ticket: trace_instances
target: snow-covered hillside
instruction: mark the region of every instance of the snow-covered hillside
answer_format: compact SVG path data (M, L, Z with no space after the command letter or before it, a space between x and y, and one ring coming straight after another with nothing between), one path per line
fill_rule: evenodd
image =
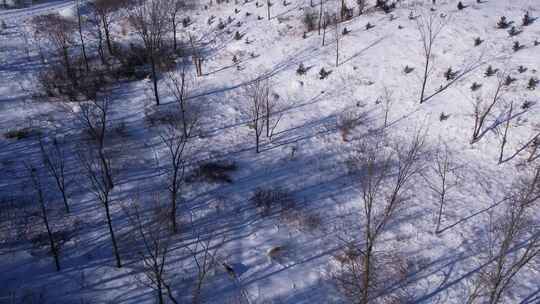
M146 58L137 20L141 3L175 2L171 0L147 0L106 9L113 50L107 46L105 28L92 1L44 0L30 7L0 10L0 303L151 303L159 301L158 283L166 303L540 303L540 148L540 24L539 0L465 0L461 10L455 0L401 0L386 12L370 0L359 16L357 1L324 0L322 10L331 22L325 29L319 29L320 0L273 0L269 11L265 0L196 0L194 7L181 7L175 19L178 30L178 51L171 52L172 32L167 21L156 50L159 106L156 102L150 60ZM432 46L424 102L419 102L426 61L422 30L429 36L429 23L437 33ZM48 23L39 17L55 12L72 26L69 39L49 35L65 23ZM363 291L368 251L371 259L369 291ZM50 240L58 250L60 271L55 268ZM65 178L65 198L59 189L58 172ZM306 30L306 13L313 17L314 30ZM354 15L339 17L343 2ZM80 41L84 41L89 64L86 69ZM197 75L196 60L201 57L201 75ZM82 32L76 28L80 11ZM336 26L331 20L336 13L340 22ZM171 233L172 216L178 229ZM68 54L58 52L64 42ZM266 104L272 105L267 119ZM527 13L530 24L522 24Z

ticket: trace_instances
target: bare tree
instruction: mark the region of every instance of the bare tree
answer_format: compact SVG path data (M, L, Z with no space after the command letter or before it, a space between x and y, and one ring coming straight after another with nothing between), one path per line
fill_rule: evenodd
M121 259L118 247L118 244L113 226L110 205L112 200L111 195L113 189L111 184L107 181L111 174L111 159L108 153L101 153L102 155L91 146L89 146L82 150L78 151L78 157L89 183L88 189L98 200L103 206L105 210L105 214L109 232L111 238L114 257L115 255L116 265L118 268L122 267ZM103 162L103 157L105 157L105 162Z
M58 14L47 14L45 15L41 15L34 17L33 22L37 35L45 38L48 42L52 44L62 60L62 64L65 69L66 74L70 80L76 83L76 79L70 58L70 50L74 44L73 35L76 29L76 24L71 20L61 16Z
M103 173L109 188L114 189L114 184L112 176L112 169L110 168L108 156L106 152L107 137L109 132L109 117L112 100L109 96L105 95L85 103L80 106L80 111L76 113L76 117L95 145L99 159L104 170Z
M527 162L532 162L540 157L539 149L540 145L540 132L538 132L540 129L540 125L536 125L534 133L531 137L527 138L526 142L521 144L517 150L511 155L505 158L500 158L499 163L503 163L509 161L528 149L531 150L528 159L527 157ZM505 146L501 146L500 156L504 151ZM508 130L508 126L505 128L505 132L504 137ZM508 125L509 121L508 119L507 124Z
M511 291L511 286L519 279L519 274L529 266L534 259L540 256L540 232L532 221L534 214L534 206L538 205L540 198L540 167L535 167L530 177L519 180L515 187L516 191L511 196L505 211L495 219L491 221L490 236L486 252L487 264L480 271L474 282L474 288L469 297L468 303L487 303L492 304L503 303L504 299Z
M540 158L540 150L539 152L540 144L540 133L539 133L535 135L530 142L530 153L528 158L527 161L530 162L534 161Z
M363 14L364 10L367 5L367 0L356 0L356 1L358 8L358 14L359 16Z
M93 32L91 32L97 41L98 45L97 46L97 51L103 65L107 65L108 64L107 59L105 55L104 42L103 34L101 25L101 21L100 16L95 8L95 6L93 6L93 10L91 14L89 16L89 22L92 26L94 28Z
M202 68L202 64L204 60L202 53L200 50L198 46L196 46L195 41L192 35L190 33L189 35L189 39L192 50L192 58L196 71L197 76L203 76Z
M186 150L191 133L192 127L187 131L182 128L183 123L179 121L175 115L172 115L161 132L160 137L166 148L169 166L167 166L168 191L169 191L171 203L170 214L170 222L172 230L175 234L178 230L176 217L178 204L181 198L181 191L185 178L186 155Z
M505 82L506 74L500 73L498 76L498 80L494 95L490 102L486 105L483 99L477 98L474 104L474 119L475 119L472 137L471 144L478 142L491 128L484 128L484 123L485 125L487 119L497 104L502 100L502 96L505 91Z
M325 13L323 19L323 23L322 25L323 29L322 46L325 46L326 39L326 35L327 27L332 24L333 18L327 13Z
M70 211L68 200L67 189L68 186L66 168L66 156L64 147L62 142L58 138L54 137L50 145L46 145L40 137L39 143L41 154L42 161L50 176L52 176L55 181L57 187L61 194L65 209L68 214Z
M197 304L202 303L202 289L206 281L211 270L217 266L217 255L224 241L216 241L213 232L208 235L202 236L200 232L196 232L195 240L192 245L185 246L193 258L194 264L195 262L197 276L195 282L195 286L193 293L192 303Z
M323 1L325 0L320 0L319 18L318 21L318 34L321 35L321 31L323 19ZM324 47L324 42L323 45Z
M441 233L440 226L441 228L442 217L447 200L448 192L457 185L456 181L457 177L455 172L457 168L452 162L450 152L448 146L444 143L443 148L439 148L436 152L435 157L435 163L433 167L433 170L436 175L434 181L431 177L424 176L429 188L435 193L438 198L438 202L437 203L438 207L436 224L435 233Z
M105 39L107 47L109 54L113 55L115 54L114 50L112 37L111 32L111 27L113 20L113 14L124 5L126 4L126 0L96 0L94 3L93 8L96 14L99 18L100 27L102 27L105 35Z
M267 2L267 17L269 21L271 18L271 10L270 10L272 5L274 5L270 2L272 1L270 0L265 1Z
M498 160L499 164L503 163L504 153L505 148L507 143L508 131L509 131L510 123L512 119L513 107L514 103L512 102L511 101L509 108L504 129L501 135L501 141L499 153L499 158Z
M363 304L369 303L375 295L375 287L379 285L381 279L378 274L383 273L385 265L378 262L381 258L376 250L380 237L385 231L389 223L395 218L399 209L407 200L403 195L414 176L420 173L422 168L419 163L424 144L424 137L417 133L409 144L397 144L391 149L385 146L383 140L377 138L374 142L364 143L360 149L360 156L353 162L354 167L360 170L361 178L363 229L364 236L362 241L355 253L357 261L356 266L346 269L346 273L339 275L340 285L348 295L354 297L357 302Z
M170 21L170 25L173 35L173 49L176 51L178 47L178 19L182 10L186 8L187 5L185 0L168 0L168 6L169 8L168 12Z
M157 292L158 304L165 304L165 294L174 304L178 303L172 292L169 281L167 262L171 251L171 235L168 230L167 217L167 210L161 205L159 196L155 196L151 210L143 214L139 205L136 203L124 209L128 216L129 222L133 231L133 237L138 247L136 251L140 259L142 266L142 271L146 279L148 286Z
M81 12L81 0L77 0L76 3L77 24L78 31L81 44L81 49L85 65L85 67L87 72L90 70L88 61L88 57L87 55L85 42L83 32L83 18Z
M159 57L163 44L163 39L168 30L169 22L168 13L169 13L167 4L165 0L141 0L130 13L129 19L137 34L143 42L146 53L151 65L151 69L154 93L156 104L159 105L160 101L158 89L158 71Z
M106 95L81 105L80 109L75 115L90 138L88 146L78 151L78 157L89 183L89 189L104 207L106 212L106 218L113 247L117 268L122 266L116 238L112 224L112 219L110 211L111 193L114 187L113 178L114 172L112 166L112 154L106 146L109 126L109 119L111 107L111 98Z
M391 108L394 100L393 99L392 93L386 86L384 89L384 93L382 97L376 102L381 103L382 101L384 108L384 128L388 127L388 122Z
M339 22L337 18L337 14L336 14L334 22L335 31L336 41L336 67L340 66L339 65L339 41L340 37L339 28Z
M57 271L60 271L59 252L59 248L57 243L54 238L54 235L50 226L49 221L48 213L47 211L44 193L44 189L39 176L37 169L32 165L27 163L26 166L29 172L30 176L30 180L33 188L37 195L37 201L41 210L41 216L43 220L46 229L50 247L50 251L54 259L55 266Z
M282 105L280 102L280 96L274 93L270 96L267 96L264 101L264 117L266 132L266 137L271 139L283 115L282 112ZM271 84L269 79L268 82L268 90L271 90Z
M168 74L167 80L168 88L174 97L179 109L180 116L179 118L182 125L181 130L185 138L189 138L197 124L199 118L198 116L198 112L193 103L193 99L190 95L194 81L187 73L185 65L183 63L180 73L172 72Z
M425 92L428 80L431 73L433 56L433 48L439 35L447 23L445 19L440 18L436 13L427 13L420 15L417 19L417 28L420 34L423 47L424 70L423 72L420 99L420 103L425 102Z
M270 97L270 88L268 79L256 79L245 87L244 91L244 95L247 99L248 105L247 112L249 116L249 126L254 130L255 134L256 153L260 153L260 139L265 127L265 107Z

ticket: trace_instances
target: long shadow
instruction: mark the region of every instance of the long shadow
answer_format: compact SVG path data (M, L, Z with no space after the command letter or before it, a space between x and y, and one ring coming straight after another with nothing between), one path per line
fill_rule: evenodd
M379 38L374 41L367 46L360 50L350 57L345 60L341 62L339 62L339 66L343 65L366 52L368 50L382 42L387 38L390 36L385 36L380 38Z
M463 218L456 222L445 227L438 232L443 233L445 233L444 232L453 228L473 218L494 208L507 201L508 201L508 197L504 199L499 201L495 203L488 207L473 213L467 217Z

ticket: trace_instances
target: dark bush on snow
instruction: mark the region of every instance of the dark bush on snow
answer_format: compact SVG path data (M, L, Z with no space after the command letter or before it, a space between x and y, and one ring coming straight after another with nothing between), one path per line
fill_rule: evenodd
M189 182L196 181L218 182L232 183L233 181L230 174L238 169L237 165L232 161L212 161L203 163L198 167L188 179Z
M296 205L292 194L288 191L279 187L272 188L257 188L252 196L250 200L255 206L264 216L268 216L274 211L284 211L292 208Z

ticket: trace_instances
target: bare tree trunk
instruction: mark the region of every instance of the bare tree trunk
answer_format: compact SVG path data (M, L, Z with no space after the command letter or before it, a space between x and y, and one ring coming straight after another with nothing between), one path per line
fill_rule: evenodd
M122 267L121 259L120 256L117 242L116 238L112 224L112 220L110 212L109 201L109 200L108 196L104 205L106 212L107 223L109 231L111 238L113 249L113 253L115 257L117 267L120 268Z
M428 16L421 15L417 20L417 28L420 34L421 39L423 46L423 55L425 60L424 69L422 77L422 81L420 97L420 103L426 102L425 93L427 83L429 76L430 66L432 58L432 50L435 43L440 33L444 28L447 22L439 19L438 15L432 13L428 13L427 12Z
M106 15L102 15L101 18L106 40L107 47L109 52L113 57L114 55L114 53L111 40L110 33L108 17Z
M327 27L327 21L328 23L326 16L325 19L323 22L323 33L322 42L322 46L325 46L326 31Z
M339 23L336 16L335 24L336 42L336 67L340 66L339 65L339 38L340 40L339 31Z
M321 29L323 14L323 1L325 0L320 0L320 8L319 12L318 29L318 35L321 35ZM324 46L324 43L323 44Z
M513 102L510 103L510 108L508 114L503 134L502 133L501 143L498 162L500 165L503 161L505 147L507 143L507 137L511 119L513 110Z
M153 86L154 96L156 101L156 105L160 106L160 101L158 89L158 82L156 69L156 65L155 58L153 50L150 51L151 68L152 74Z
M498 74L498 82L496 90L492 99L488 106L486 108L482 108L483 104L481 99L478 99L475 105L474 114L475 120L471 142L472 145L477 142L486 134L487 130L483 130L486 120L495 106L501 99L501 95L503 94L505 83L505 73Z
M425 57L425 63L424 70L422 78L421 92L420 99L420 103L423 103L424 101L425 92L427 83L429 70L430 58L431 55L429 54L428 53Z
M44 223L47 233L49 241L50 250L52 255L54 259L55 267L57 271L60 271L60 267L58 247L57 246L51 229L49 223L48 216L45 204L45 200L41 183L38 176L37 170L32 166L28 164L28 169L30 172L31 180L37 194L38 203L39 203Z
M82 18L80 10L80 0L77 0L76 5L77 17L78 21L78 25L79 39L80 37L82 52L85 65L87 73L90 70L89 67L88 59L86 51L85 43L83 34L82 23Z
M58 190L60 191L66 212L66 213L70 213L70 209L68 201L67 192L67 188L65 166L65 154L56 138L53 141L53 147L47 150L43 142L40 137L39 142L42 160L49 173L54 179L56 183Z
M372 273L371 275L372 261L371 262L373 250L372 242L368 240L368 244L366 248L364 263L364 268L363 279L361 289L362 297L360 303L363 304L368 304L369 302L369 297L370 293L369 291L371 284Z

